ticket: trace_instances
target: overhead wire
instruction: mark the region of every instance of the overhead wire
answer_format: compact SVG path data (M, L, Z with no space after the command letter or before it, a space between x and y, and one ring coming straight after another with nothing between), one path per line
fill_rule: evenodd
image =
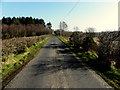
M80 0L77 0L77 2L75 4L68 12L65 16L64 18L63 16L63 20L65 20L68 15L72 13L71 12L75 9L78 4ZM61 24L61 21L60 22Z
M75 4L68 12L63 19L64 20L70 13L71 15L71 12L75 9L78 4L80 0L78 0Z

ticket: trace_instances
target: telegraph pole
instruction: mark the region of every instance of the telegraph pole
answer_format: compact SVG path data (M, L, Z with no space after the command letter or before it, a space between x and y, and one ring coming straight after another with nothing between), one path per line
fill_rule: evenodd
M62 31L61 33L62 27L62 23L60 21L60 37L62 33Z

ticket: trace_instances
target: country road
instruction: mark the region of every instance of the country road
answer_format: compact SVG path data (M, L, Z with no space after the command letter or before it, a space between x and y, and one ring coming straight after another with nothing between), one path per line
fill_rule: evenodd
M77 57L55 36L52 36L48 41L42 48L38 53L35 58L28 63L22 70L20 73L15 76L15 78L4 88L111 88L105 81L92 70L87 68L84 64L82 64L81 60Z

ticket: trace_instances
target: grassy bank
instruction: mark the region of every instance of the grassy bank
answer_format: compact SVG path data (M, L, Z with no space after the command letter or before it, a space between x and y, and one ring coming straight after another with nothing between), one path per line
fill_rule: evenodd
M61 41L67 45L77 56L81 58L81 60L91 67L92 67L93 70L97 72L96 73L100 75L106 82L117 90L119 90L120 88L120 77L119 79L120 75L120 71L115 69L111 69L113 70L103 72L98 69L97 68L94 64L95 64L95 60L97 60L98 56L95 52L89 52L91 51L85 52L79 52L81 51L77 49L79 48L75 48L73 44L63 37L58 37Z
M3 62L2 63L2 74L1 72L2 76L2 78L3 82L6 78L10 77L11 74L16 71L20 68L22 67L32 59L40 49L48 40L50 37L51 36L47 37L44 39L39 41L31 46L27 48L26 48L24 52L19 54L10 54L8 57L10 58L7 58L7 60Z

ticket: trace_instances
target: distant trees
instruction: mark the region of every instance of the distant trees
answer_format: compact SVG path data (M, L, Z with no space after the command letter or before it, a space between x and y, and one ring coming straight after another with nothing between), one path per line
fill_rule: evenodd
M80 30L79 29L79 27L75 26L73 29L76 31Z
M54 33L56 35L61 36L59 35L66 37L70 37L73 32L68 31L70 32L66 31L63 30L59 29L57 29L59 30L55 30Z
M64 22L60 22L60 29L62 30L66 30L68 26L66 23L67 22L62 21Z
M51 29L52 25L50 21L48 24L47 22L47 28Z
M59 36L63 35L63 34L64 33L64 34L65 35L67 34L65 33L64 32L65 32L66 29L67 31L68 24L67 26L66 22L62 21L61 23L60 21L59 28L59 29L55 31L56 36L57 35L61 35Z
M5 18L4 16L2 19L2 24L7 24L8 25L15 24L16 25L21 24L25 25L32 24L41 24L45 26L45 23L43 19L34 18L30 17L16 17L18 18L14 17L13 18L7 17Z
M86 35L89 37L94 37L95 35L95 29L90 27L91 28L86 29L85 32L86 30Z
M87 34L88 33L94 33L95 29L90 27L91 28L89 28L85 30Z
M2 21L2 39L6 39L16 37L20 37L27 36L25 37L33 36L37 36L47 34L51 34L52 31L51 30L50 31L51 27L47 28L45 25L45 23L43 19L34 18L30 17L18 17L20 18L16 17L18 18L14 17L13 18L7 17L8 18L3 17L1 21ZM49 23L49 24L53 25L50 23Z

